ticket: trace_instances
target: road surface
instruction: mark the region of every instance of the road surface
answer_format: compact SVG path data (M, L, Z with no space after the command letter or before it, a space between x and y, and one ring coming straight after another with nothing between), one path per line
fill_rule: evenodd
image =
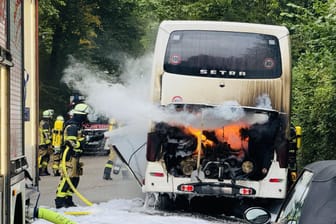
M139 197L144 198L140 187L129 171L125 168L123 168L118 175L112 174L112 180L104 180L102 177L105 164L108 159L108 156L84 156L80 158L84 165L84 172L77 189L83 196L93 203L107 202L113 199L131 199ZM39 205L55 208L54 200L56 196L56 191L60 178L52 175L50 176L42 176L39 183L39 188L40 194ZM73 199L75 203L80 206L85 206L85 203L74 194ZM50 167L48 172L51 172Z
M235 221L228 217L217 218L185 212L170 213L160 211L146 210L143 205L144 196L138 183L124 166L118 175L112 174L112 181L102 179L104 166L109 156L84 156L80 159L84 164L84 173L81 177L80 183L77 189L83 196L93 203L93 206L88 206L78 197L74 193L73 200L79 206L66 209L62 208L56 211L54 202L56 189L61 177L47 176L41 177L39 189L40 193L40 197L38 207L47 207L65 216L79 224L94 223L123 223L125 224L138 222L139 224L146 223L158 223L163 224L175 222L179 222L187 224L206 224L215 223L236 224L244 223L237 220ZM70 216L63 213L69 210L72 211L82 210L91 212L85 216ZM36 219L33 224L45 224L50 222L40 219Z

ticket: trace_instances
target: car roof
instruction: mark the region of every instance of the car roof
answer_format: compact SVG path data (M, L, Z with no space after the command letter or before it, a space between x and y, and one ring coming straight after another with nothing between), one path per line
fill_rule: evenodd
M325 223L335 223L336 218L336 214L335 210L336 206L336 160L328 160L324 161L315 162L306 166L305 169L313 172L313 175L308 194L304 202L301 212L300 223L308 224Z
M318 161L310 164L305 167L306 170L309 170L314 173L312 181L321 181L336 177L336 160L326 160L322 161Z

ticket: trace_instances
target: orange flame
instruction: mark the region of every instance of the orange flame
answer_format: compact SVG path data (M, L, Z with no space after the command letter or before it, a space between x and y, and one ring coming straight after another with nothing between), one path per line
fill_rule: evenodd
M241 150L242 149L247 150L248 148L248 138L242 138L241 135L240 130L243 128L248 128L248 125L244 123L240 122L241 123L236 123L229 125L213 130L218 141L221 142L225 142L229 144L231 149L237 151ZM190 134L196 137L201 144L206 147L210 147L215 145L215 143L211 140L206 138L206 137L203 133L202 135L202 130L195 128L188 126L190 127L183 127L183 131L187 134ZM198 146L195 150L194 154L197 154L199 149L202 147Z
M220 129L216 129L215 132L217 139L221 142L227 142L233 150L247 149L248 147L248 138L246 138L242 139L240 131L243 128L248 128L248 125L243 123L234 123L236 124L227 125Z

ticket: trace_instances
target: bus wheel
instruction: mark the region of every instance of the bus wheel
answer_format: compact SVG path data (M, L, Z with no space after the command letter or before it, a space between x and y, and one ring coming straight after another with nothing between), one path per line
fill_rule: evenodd
M173 208L173 199L170 198L168 194L159 194L158 197L157 208L160 210L172 210Z

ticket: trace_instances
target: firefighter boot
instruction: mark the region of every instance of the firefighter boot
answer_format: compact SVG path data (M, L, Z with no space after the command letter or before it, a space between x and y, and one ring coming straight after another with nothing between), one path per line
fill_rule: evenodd
M60 170L56 170L54 173L54 176L60 176L61 175L59 171Z
M65 206L68 207L75 207L78 205L75 205L72 199L72 196L69 196L65 198Z
M59 169L53 169L53 172L54 176L60 176L60 172Z
M64 207L68 207L66 205L65 198L63 197L56 197L55 201L55 205L56 209Z
M106 180L112 180L111 175L113 165L113 161L112 160L108 160L106 164L105 165L104 171L103 174L103 179Z
M103 178L105 180L112 180L111 176L107 174L104 173Z

